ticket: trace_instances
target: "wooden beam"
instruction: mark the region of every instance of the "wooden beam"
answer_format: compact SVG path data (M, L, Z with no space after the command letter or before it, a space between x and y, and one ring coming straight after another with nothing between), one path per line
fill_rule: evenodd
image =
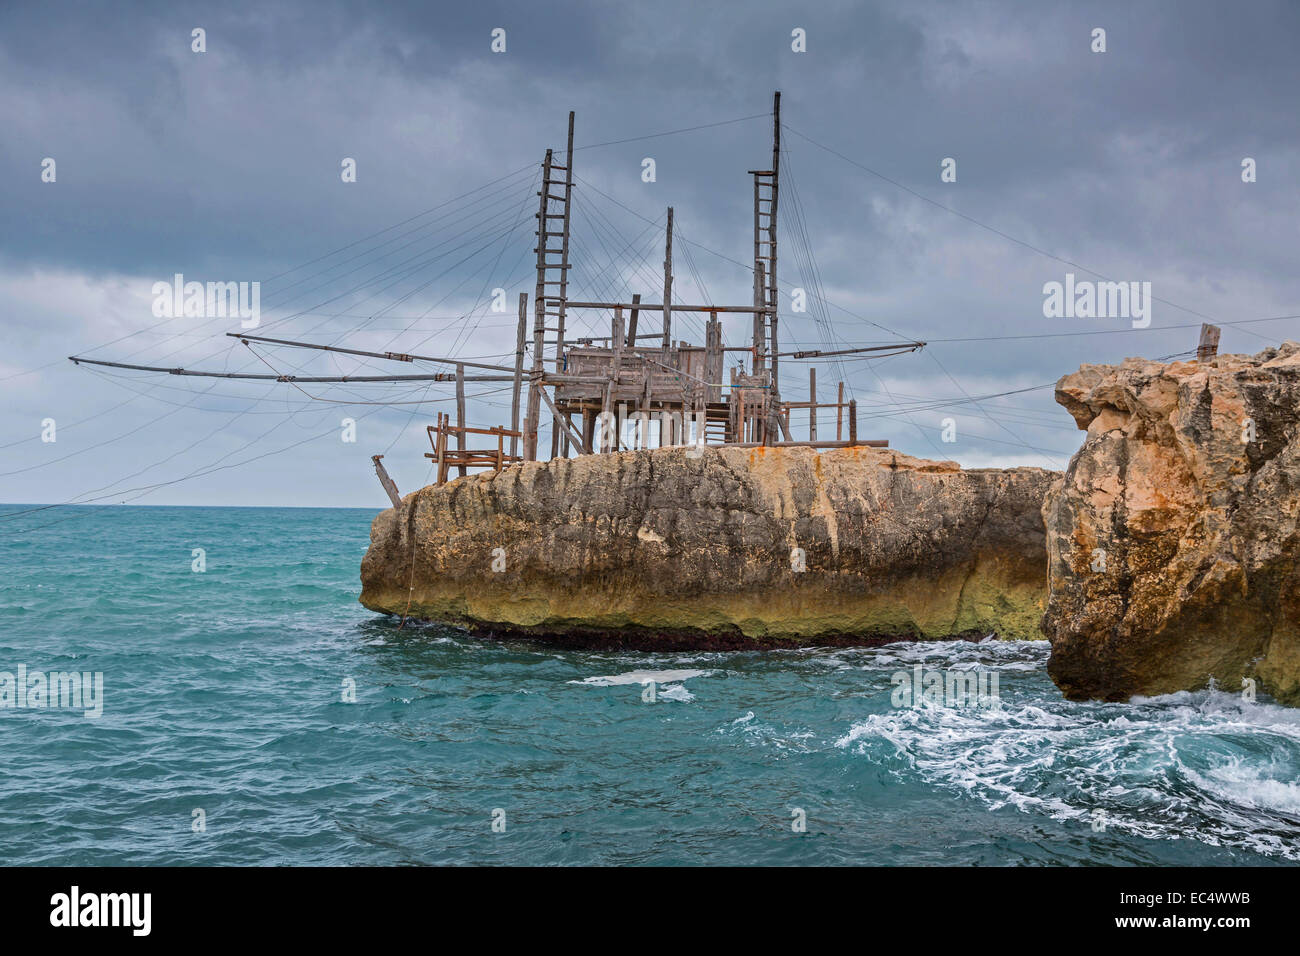
M878 447L888 447L888 440L876 439L865 439L857 442L843 441L831 441L827 440L815 442L801 441L751 442L736 442L723 445L715 444L710 444L705 447L739 447L743 448L766 447L770 448L793 447L810 447L826 449L842 448L855 446Z
M459 360L455 358L427 356L415 354L370 351L257 336L240 333L226 333L227 336L237 338L244 342L249 341L354 355L386 359L405 362L426 361L448 364L462 364L468 367L495 371L510 372L509 368L499 365Z
M269 373L212 372L121 363L70 356L74 364L83 364L171 374L179 376L189 376L249 380L264 380L288 383L332 383L417 381L440 382L453 382L457 377L451 373L399 375L386 375L305 376ZM510 381L511 377L507 375L484 375L480 376L467 376L468 381Z
M627 341L634 348L637 337L637 330L640 307L641 293L634 293L627 334Z
M672 304L671 311L677 313L708 313L712 312L749 314L756 313L767 313L774 310L766 306L750 305L729 306L725 305L688 305ZM626 309L638 308L647 312L660 310L664 307L660 304L648 304L637 300L632 302L604 302L572 301L566 303L567 309L594 309L607 310L619 307Z
M589 447L585 447L581 436L573 431L547 394L544 389L539 387L540 396L552 413L555 421L568 430L570 436L587 455L593 453Z
M511 430L517 433L519 429L519 424L521 389L526 330L527 294L521 291L518 298L518 313L517 336L512 396ZM510 436L510 456L515 459L518 454L518 434Z

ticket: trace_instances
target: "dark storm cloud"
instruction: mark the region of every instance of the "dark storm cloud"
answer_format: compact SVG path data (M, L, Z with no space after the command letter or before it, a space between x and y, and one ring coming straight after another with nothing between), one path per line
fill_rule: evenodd
M8 4L0 8L0 180L0 319L17 342L0 376L150 325L146 301L104 291L181 272L226 278L267 278L537 160L547 146L561 148L567 110L577 110L580 177L650 220L672 203L685 236L734 260L748 257L749 170L768 163L770 126L762 118L664 138L594 145L765 112L779 87L789 127L894 181L893 185L788 132L788 201L798 192L827 298L862 318L829 308L830 326L796 314L782 319L789 342L878 341L889 336L865 320L935 341L928 355L845 369L863 401L905 394L954 397L1049 381L1081 362L1180 352L1194 344L1195 331L945 344L938 339L1085 330L1087 325L1043 318L1041 286L1073 268L992 231L1114 277L1154 282L1157 326L1201 321L1167 302L1225 320L1300 312L1300 280L1294 267L1300 127L1295 120L1300 9L1289 3L998 4L564 3ZM878 418L871 426L906 450L979 464L1012 459L1043 464L987 416L962 407L964 445L936 445L938 412ZM9 431L19 433L57 401L102 404L122 394L69 368L4 387L22 414ZM697 248L693 254L714 299L749 298L746 270ZM1015 401L1063 427L1030 435L1033 445L1069 451L1078 439L1042 391ZM1300 328L1300 322L1225 329L1224 350L1251 351ZM785 219L782 286L809 284ZM143 431L123 454L150 460L169 447L166 435ZM444 278L463 300L483 284L467 268ZM511 329L484 330L470 349L499 349ZM1259 182L1242 184L1239 162L1248 155L1259 161ZM410 417L405 412L377 416L391 439ZM358 159L358 183L340 185L341 158ZM57 187L38 180L44 156L58 160ZM507 29L508 53L489 52L492 28ZM208 53L190 53L191 28L206 29ZM958 182L939 182L942 158L958 160ZM645 223L619 210L617 224L631 238ZM1108 52L1089 51L1092 28L1106 28ZM808 53L790 51L792 28L807 30ZM653 156L659 181L641 183L640 162ZM594 235L584 234L589 265L604 256ZM948 206L970 220L922 201L901 186ZM154 355L186 344L158 338ZM288 483L289 465L264 479ZM349 483L334 504L363 487Z

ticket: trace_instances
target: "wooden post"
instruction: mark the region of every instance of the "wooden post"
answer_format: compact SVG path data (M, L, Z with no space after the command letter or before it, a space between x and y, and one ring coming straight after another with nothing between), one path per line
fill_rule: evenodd
M849 439L850 445L857 445L856 399L854 399L848 403L849 413Z
M395 483L388 474L381 462L383 455L373 455L372 459L378 477L394 508L401 510L401 498Z
M630 317L627 335L628 343L629 347L636 348L636 341L639 311L636 307L641 301L641 293L635 293L632 297L632 301L633 307L630 312Z
M817 409L816 386L816 370L814 366L810 366L809 370L810 380L809 414L810 420L809 436L811 441L817 441Z
M621 306L616 306L612 323L612 348L611 375L616 383L620 371L624 341L624 318Z
M436 445L437 485L443 485L446 480L446 467L445 463L446 447L446 414L439 412L438 417L438 437Z
M1220 328L1211 324L1203 323L1201 328L1196 357L1197 362L1207 362L1216 356L1221 332Z
M519 431L519 421L522 375L526 330L527 293L521 292L518 299L518 314L517 337L512 400L511 430L515 432ZM518 453L518 435L512 435L510 441L510 457L515 457Z
M842 432L843 418L843 409L844 385L842 381L838 385L837 407L836 412L837 417L836 438L837 442L843 440Z
M725 356L721 325L716 312L711 313L713 338L712 345L712 350L709 361L709 373L707 377L711 380L709 386L705 404L722 402L722 385Z
M673 207L668 207L667 214L666 247L664 266L664 287L662 308L663 312L663 337L664 361L667 361L667 353L671 346L671 300L673 279L672 262Z
M612 380L605 383L602 407L601 420L604 424L601 429L601 454L608 453L612 450L606 445L605 439L609 433L605 430L609 420L608 416L613 412L612 398L613 386Z
M637 424L637 443L639 449L650 449L650 415L652 391L652 372L649 366L644 369L641 396L641 407Z
M457 453L462 462L458 467L458 477L464 477L467 473L467 469L464 463L465 447L466 438L464 429L466 425L465 390L464 386L465 378L463 365L458 363L456 367L457 440Z

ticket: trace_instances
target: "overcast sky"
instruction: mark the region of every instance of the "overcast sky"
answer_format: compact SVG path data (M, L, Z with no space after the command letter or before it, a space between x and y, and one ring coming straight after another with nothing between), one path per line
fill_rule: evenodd
M386 506L368 457L380 452L404 494L428 482L425 429L453 392L449 386L304 386L74 368L68 354L167 367L323 374L427 371L285 348L251 350L225 335L239 320L154 316L152 286L158 281L260 281L264 333L365 348L504 359L513 351L516 295L531 291L535 171L547 146L562 151L568 110L577 111L573 296L661 298L662 215L675 206L678 298L743 303L751 297L751 170L770 165L772 91L780 89L785 121L780 286L821 291L806 314L783 298L782 343L809 348L926 339L925 351L889 359L818 364L821 398L843 377L860 410L859 433L914 454L976 466L1064 466L1081 438L1048 387L969 403L965 398L1039 387L1084 364L1192 350L1201 320L1235 322L1300 313L1297 69L1300 8L1289 2L995 3L655 3L7 3L0 9L0 502ZM1152 283L1151 328L1135 331L1129 318L1045 318L1043 285L1071 274ZM1252 352L1300 334L1300 318L1224 327L1221 351ZM471 424L508 424L509 394L488 383L471 387ZM807 397L807 362L783 365L784 397ZM728 344L744 344L747 318L723 320ZM700 342L699 324L685 319L674 337ZM494 288L505 289L509 312L491 311ZM356 419L356 443L343 441L342 419ZM1243 159L1254 159L1257 182L1242 182ZM343 182L343 159L356 160L356 182ZM946 158L956 160L956 182L940 180ZM942 441L944 418L954 419L956 442ZM491 50L495 28L505 30L505 53ZM193 51L193 29L205 30L206 52ZM806 52L792 50L794 30L806 31ZM1093 52L1095 28L1105 29L1105 52ZM642 181L645 159L655 160L655 182ZM45 419L54 419L56 441L42 441Z

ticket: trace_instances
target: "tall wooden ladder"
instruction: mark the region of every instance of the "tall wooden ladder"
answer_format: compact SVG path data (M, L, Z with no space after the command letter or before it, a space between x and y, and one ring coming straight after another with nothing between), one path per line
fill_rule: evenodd
M544 345L554 345L554 369L558 373L563 371L567 296L570 265L569 257L572 195L574 113L570 111L564 166L554 162L552 152L548 150L543 166L536 231L537 281L535 308L535 331L553 334L554 339L544 340ZM567 431L557 418L552 427L552 456L568 454L569 442Z

